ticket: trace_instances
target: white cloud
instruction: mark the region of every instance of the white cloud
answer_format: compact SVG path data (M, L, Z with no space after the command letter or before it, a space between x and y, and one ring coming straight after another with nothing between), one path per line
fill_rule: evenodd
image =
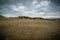
M47 7L49 6L50 1L41 1L40 3L35 6L35 8Z
M18 6L18 8L22 10L26 9L26 7L24 6Z
M17 11L16 14L13 15L13 14L8 14L3 16L7 16L7 17L15 17L15 16L19 16L19 13L22 14L22 16L30 16L30 17L43 17L46 14L46 17L50 16L55 15L55 13L48 13L46 14L46 11L48 11L49 10L48 7L49 7L50 1L47 1L47 0L42 0L41 2L38 3L38 0L33 0L32 4L30 5L30 7L22 5L22 3L18 3L17 5L12 5L10 7L13 11ZM58 14L57 12L56 14ZM18 12L20 12L18 13ZM47 15L49 15L47 16Z
M60 16L46 16L43 18L52 18L50 19L55 18L60 18Z
M37 0L33 0L32 5L34 6L39 2Z
M49 5L49 1L42 1L38 4L37 3L39 2L37 0L33 0L32 4L33 4L34 7L30 8L32 9L25 7L27 6L21 5L17 5L19 6L13 5L11 7L13 11L18 11L22 13L24 15L32 15L30 16L34 15L37 16L35 15L40 15L41 13L41 15L46 13L43 12L35 13L38 12L38 8L41 10L46 10L46 7L43 6L48 6ZM31 6L32 6L32 5L31 4ZM42 7L44 8L41 8ZM36 4L37 4L37 5L36 5Z
M45 14L45 12L41 12L38 14Z
M17 15L9 14L5 14L2 16L9 17L17 17Z
M20 12L18 11L23 12L27 9L25 6L20 5L16 6L17 5L11 5L10 7L13 11L17 11Z
M51 1L41 1L40 5L43 6L48 6L50 2Z
M14 11L18 11L20 10L16 7L18 6L13 5L12 4L10 8Z
M38 4L37 5L38 1L37 0L33 0L32 5L30 6L34 6L30 8L32 9L25 7L27 6L21 5L17 5L19 6L13 5L12 4L11 9L14 11L18 11L19 12L24 16L30 16L37 17L42 16L46 13L45 12L41 12L37 13L38 12L38 8L42 10L46 10L46 7L44 7L49 5L49 2L47 1L42 1ZM15 13L15 16L11 14L12 15L8 14L10 15L5 15L9 17L9 16L13 16L13 17L17 16ZM18 13L17 12L17 14L18 14Z
M45 13L46 12L41 12L39 13L35 13L34 16L36 17L37 15L37 17L41 16L42 17Z

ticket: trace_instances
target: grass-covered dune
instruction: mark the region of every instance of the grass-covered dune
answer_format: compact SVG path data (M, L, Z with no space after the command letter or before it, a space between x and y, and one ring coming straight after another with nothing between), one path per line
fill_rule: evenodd
M4 19L0 19L0 40L59 40L60 38L60 21L53 21L47 20L43 19L45 20L41 19L28 19L22 18L24 19L18 18L2 18Z

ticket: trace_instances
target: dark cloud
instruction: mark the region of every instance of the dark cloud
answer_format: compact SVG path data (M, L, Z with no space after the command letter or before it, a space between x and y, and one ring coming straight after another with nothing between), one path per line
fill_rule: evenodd
M60 6L60 0L51 0L52 3L58 6Z
M33 1L31 0L0 0L0 5L11 4L15 4L16 6L17 3L21 3L25 5L26 2L29 2L27 4L31 3Z
M14 4L19 3L31 2L33 0L0 0L0 5L10 4ZM60 0L48 0L46 1L51 1L51 3L55 4L59 6L60 6ZM43 0L39 0L37 1L41 1Z
M0 5L10 4L9 3L11 2L8 0L0 0Z

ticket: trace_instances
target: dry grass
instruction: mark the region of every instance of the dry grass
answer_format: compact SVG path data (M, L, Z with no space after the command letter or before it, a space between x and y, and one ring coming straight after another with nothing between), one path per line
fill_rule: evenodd
M0 36L1 39L0 40L2 39L6 40L59 40L60 36L60 22L52 21L45 20L35 19L37 20L29 19L6 19L4 20L0 20L0 32L1 38ZM4 39L4 38L5 38L6 39Z

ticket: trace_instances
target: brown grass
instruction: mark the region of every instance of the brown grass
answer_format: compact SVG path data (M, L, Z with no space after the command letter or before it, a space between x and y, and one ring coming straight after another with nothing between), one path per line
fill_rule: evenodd
M59 40L60 36L60 22L52 21L45 20L35 19L37 20L33 19L35 20L31 19L15 19L11 18L13 19L6 19L0 20L0 36L1 34L0 40L2 39L7 40Z

